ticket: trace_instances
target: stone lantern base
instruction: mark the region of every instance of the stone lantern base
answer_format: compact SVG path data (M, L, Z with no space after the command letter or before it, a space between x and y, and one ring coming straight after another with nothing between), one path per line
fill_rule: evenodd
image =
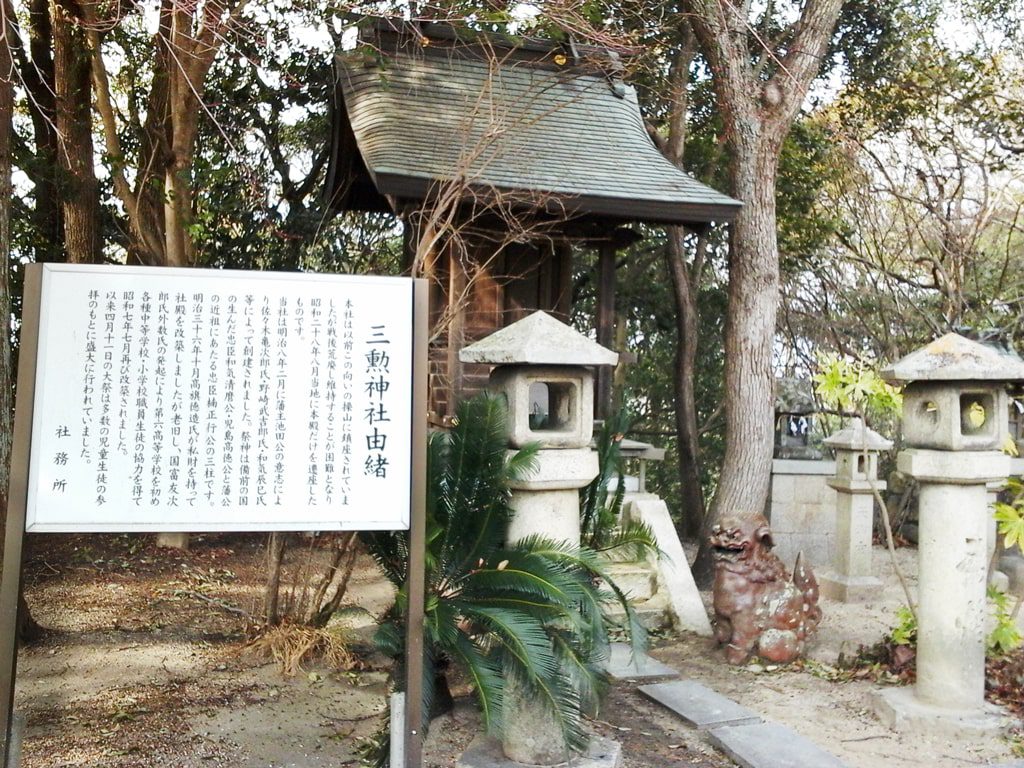
M874 708L880 720L890 729L898 732L914 734L927 738L975 737L996 734L1008 730L1013 721L1005 709L986 702L981 709L960 709L939 707L920 701L911 687L881 689L873 695Z
M883 586L881 581L875 576L849 576L832 571L827 571L817 576L821 596L830 600L847 603L869 602L878 598Z
M500 740L482 735L475 738L456 764L457 768L536 768L535 764L529 764L514 762L505 756ZM621 746L618 742L601 737L593 737L585 754L575 756L568 762L558 764L559 768L617 768L622 764Z

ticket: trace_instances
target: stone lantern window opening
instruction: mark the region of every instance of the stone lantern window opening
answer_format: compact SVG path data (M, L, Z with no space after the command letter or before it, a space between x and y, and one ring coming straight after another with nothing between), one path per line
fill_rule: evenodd
M995 410L995 397L987 392L961 394L960 400L961 434L965 436L975 436L984 435L998 438L998 423L989 417Z
M572 430L574 416L578 410L579 390L577 381L546 381L537 379L529 382L528 396L529 404L529 430L536 432L558 432Z

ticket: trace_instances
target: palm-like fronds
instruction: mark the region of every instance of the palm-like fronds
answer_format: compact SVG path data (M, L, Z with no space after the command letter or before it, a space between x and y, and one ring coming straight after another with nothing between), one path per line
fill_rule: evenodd
M630 617L632 609L604 571L605 560L592 550L535 536L510 546L503 542L511 515L509 483L532 470L537 450L508 451L505 402L499 397L483 395L462 404L453 431L431 435L428 453L427 544L427 599L425 609L425 655L428 662L446 659L459 665L472 681L487 730L500 735L509 684L549 711L571 749L582 749L586 742L581 713L594 711L605 681L603 668L608 656L608 634L603 610L610 601L621 601ZM369 550L401 591L378 634L378 647L399 661L404 638L401 628L406 606L405 590L407 546L404 534L366 535ZM643 639L643 628L634 620L636 641ZM641 533L628 541L637 547L643 538ZM377 750L378 764L386 758L386 750ZM432 711L428 701L423 713Z

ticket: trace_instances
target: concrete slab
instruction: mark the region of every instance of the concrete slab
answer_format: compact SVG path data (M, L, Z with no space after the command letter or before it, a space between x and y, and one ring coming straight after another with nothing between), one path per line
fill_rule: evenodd
M503 753L500 741L484 735L476 737L456 764L456 768L537 768L509 760ZM558 764L559 768L618 768L622 763L621 746L618 742L599 737L593 737L586 754L575 756L568 762Z
M610 657L606 668L609 676L614 680L632 680L669 677L679 677L678 671L643 653L637 658L633 658L631 646L625 643L612 643L610 649Z
M787 728L775 723L763 722L751 725L727 726L716 728L709 732L710 741L743 768L846 768L844 763L812 742Z
M966 738L997 734L1008 729L1011 721L1006 712L997 706L986 703L982 709L966 710L938 707L920 701L911 687L881 689L872 696L876 713L884 725L897 732L915 734L923 737Z
M700 730L704 730L725 726L759 723L761 720L760 716L712 690L693 680L683 680L642 686L638 689L642 694L676 713L689 724Z

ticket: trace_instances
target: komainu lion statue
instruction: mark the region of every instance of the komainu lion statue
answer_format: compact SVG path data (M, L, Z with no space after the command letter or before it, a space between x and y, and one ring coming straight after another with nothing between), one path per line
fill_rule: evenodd
M772 552L773 540L768 521L761 515L739 517L728 516L714 526L710 539L715 563L713 602L715 613L715 636L719 643L727 643L726 656L731 664L743 664L753 655L774 663L788 663L800 656L807 640L822 618L818 602L818 585L810 568L804 566L798 555L791 580L780 558Z

